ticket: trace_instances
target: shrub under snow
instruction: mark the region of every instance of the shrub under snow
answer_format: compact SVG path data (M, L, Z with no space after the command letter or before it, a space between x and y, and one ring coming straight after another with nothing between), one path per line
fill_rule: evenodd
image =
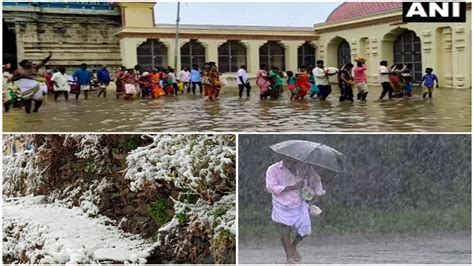
M200 227L212 243L213 254L215 258L222 247L231 245L236 234L235 215L235 141L233 136L229 135L159 135L153 137L153 143L146 147L141 147L130 153L127 158L128 168L125 177L131 180L131 189L135 191L142 189L151 183L172 183L179 191L177 198L173 198L175 214L171 221L160 229L160 238L166 246L170 244L169 235L178 234L179 228L187 222L188 228ZM190 243L176 243L177 254L183 253ZM216 258L217 262L223 258Z
M235 183L235 135L155 135L122 137L113 135L69 135L12 135L5 137L4 150L16 139L22 138L33 146L32 150L3 157L3 186L4 202L15 203L4 216L4 245L7 251L4 255L9 256L11 261L56 263L105 261L109 259L116 261L141 262L147 255L164 262L231 263L235 260L231 256L235 247L236 226L235 221L236 206ZM104 221L104 205L119 195L122 206L118 209L126 216L112 217L111 223L116 224L120 219L119 228L128 220L127 228L142 228L143 224L156 228L156 243L144 245L138 243L139 248L133 249L144 251L137 260L127 257L136 255L127 253L107 258L109 241L103 245L98 240L83 253L78 245L71 249L66 243L76 235L80 238L81 231L72 222L68 231L70 239L62 239L61 231L55 232L60 216L36 220L31 212L37 215L49 211L56 216L56 210L75 214L73 220L82 221L79 225L89 224L96 226L96 221ZM30 200L26 207L9 197L25 197L26 202L31 195L44 195L45 202L36 207ZM153 209L153 197L160 198L160 206ZM165 218L163 224L158 220L147 224L148 219ZM118 231L116 237L130 238ZM108 230L116 230L114 226L108 225ZM11 211L18 206L22 207L16 212ZM128 206L137 201L143 204ZM52 248L56 254L48 253Z

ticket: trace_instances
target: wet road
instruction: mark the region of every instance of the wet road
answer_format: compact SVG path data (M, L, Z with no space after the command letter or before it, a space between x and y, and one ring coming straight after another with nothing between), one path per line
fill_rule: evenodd
M471 236L469 231L464 233L440 233L416 236L373 235L369 236L358 235L336 236L327 236L323 237L313 236L303 241L299 249L303 259L302 264L383 264L387 263L394 264L471 264ZM278 240L272 242L254 243L239 243L239 263L244 264L276 264L285 262L284 251Z
M207 132L211 131L224 132L307 132L311 131L326 132L370 131L375 132L469 132L471 128L471 90L445 89L435 90L433 100L423 100L419 91L415 91L415 96L409 99L377 100L381 88L373 87L367 103L339 103L337 96L332 95L326 103L311 99L290 102L286 92L282 99L275 100L259 101L255 87L251 99L237 99L237 88L225 88L219 100L215 102L210 102L199 96L185 95L164 97L156 100L144 99L129 101L115 99L112 89L106 99L98 99L95 92L88 101L83 100L83 95L79 101L71 100L67 102L61 99L56 103L50 97L37 114L26 115L23 110L15 109L3 115L4 132Z

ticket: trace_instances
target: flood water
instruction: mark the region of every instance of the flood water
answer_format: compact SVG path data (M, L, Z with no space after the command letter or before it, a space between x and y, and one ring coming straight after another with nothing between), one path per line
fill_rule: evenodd
M303 241L298 249L303 257L302 264L406 264L464 264L469 265L471 261L471 237L470 232L446 233L437 232L430 234L390 235L355 235L333 236L313 236ZM248 243L239 243L239 263L246 264L281 264L285 262L284 251L278 239L272 242Z
M97 98L97 92L93 92L89 100L85 101L82 94L79 102L71 98L68 103L61 97L57 103L50 96L37 114L28 115L22 110L14 108L3 116L4 132L210 132L306 132L310 131L323 132L369 131L374 132L471 132L471 90L449 89L435 89L433 100L422 100L420 89L415 91L413 98L386 100L378 100L381 88L372 86L367 103L339 103L337 90L325 103L314 99L308 99L301 101L289 101L289 96L287 91L281 99L260 101L255 86L251 98L238 99L237 88L225 88L219 100L214 102L206 101L203 97L190 95L169 96L154 100L148 99L138 99L133 101L117 100L112 90L108 90L108 98Z

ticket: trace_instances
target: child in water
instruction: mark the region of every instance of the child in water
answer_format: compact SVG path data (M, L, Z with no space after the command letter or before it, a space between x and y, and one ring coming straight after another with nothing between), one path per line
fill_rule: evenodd
M413 88L412 87L413 74L412 70L412 66L411 64L406 64L401 72L404 83L404 89L403 94L409 97L411 97Z
M295 99L304 99L311 87L311 83L309 81L309 75L307 70L306 67L300 67L300 71L297 76L297 81L296 81L298 89L298 93L296 94Z
M403 97L403 91L404 85L402 81L401 74L402 68L403 70L403 65L399 64L397 64L392 66L389 78L391 85L394 91L394 97L399 97L397 98Z
M273 98L278 98L280 97L282 93L283 81L281 77L282 75L278 67L273 67L268 76L269 76L270 82L271 83L270 88L271 86L270 97Z
M316 83L316 79L315 79L313 71L310 71L310 75L309 82L311 83L310 96L312 99L316 94L319 98L319 89Z
M293 100L297 93L296 81L296 77L295 79L294 74L292 71L287 71L287 77L288 88L291 94L291 96L290 100Z
M423 86L423 98L424 100L428 94L430 99L431 97L432 99L432 94L435 83L436 81L436 88L439 88L439 82L437 76L438 75L433 74L433 69L431 68L427 68L425 71L426 74L423 77L420 86Z
M91 86L91 90L98 90L99 88L99 84L98 80L97 71L98 70L94 69L92 71L91 85L89 86Z

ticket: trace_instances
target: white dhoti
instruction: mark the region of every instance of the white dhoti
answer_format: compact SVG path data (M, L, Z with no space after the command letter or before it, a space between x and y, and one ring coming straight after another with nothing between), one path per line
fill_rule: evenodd
M289 207L282 204L274 200L272 202L273 206L272 211L272 220L277 223L283 224L288 226L296 228L299 235L304 236L311 234L311 222L309 210L310 206L306 201L302 202L301 206L293 207Z
M29 79L23 78L18 80L18 86L22 95L23 99L28 100L33 98L33 96L37 94L40 90L40 85L36 80L32 79Z
M89 91L90 89L90 85L81 85L80 88L81 91Z

